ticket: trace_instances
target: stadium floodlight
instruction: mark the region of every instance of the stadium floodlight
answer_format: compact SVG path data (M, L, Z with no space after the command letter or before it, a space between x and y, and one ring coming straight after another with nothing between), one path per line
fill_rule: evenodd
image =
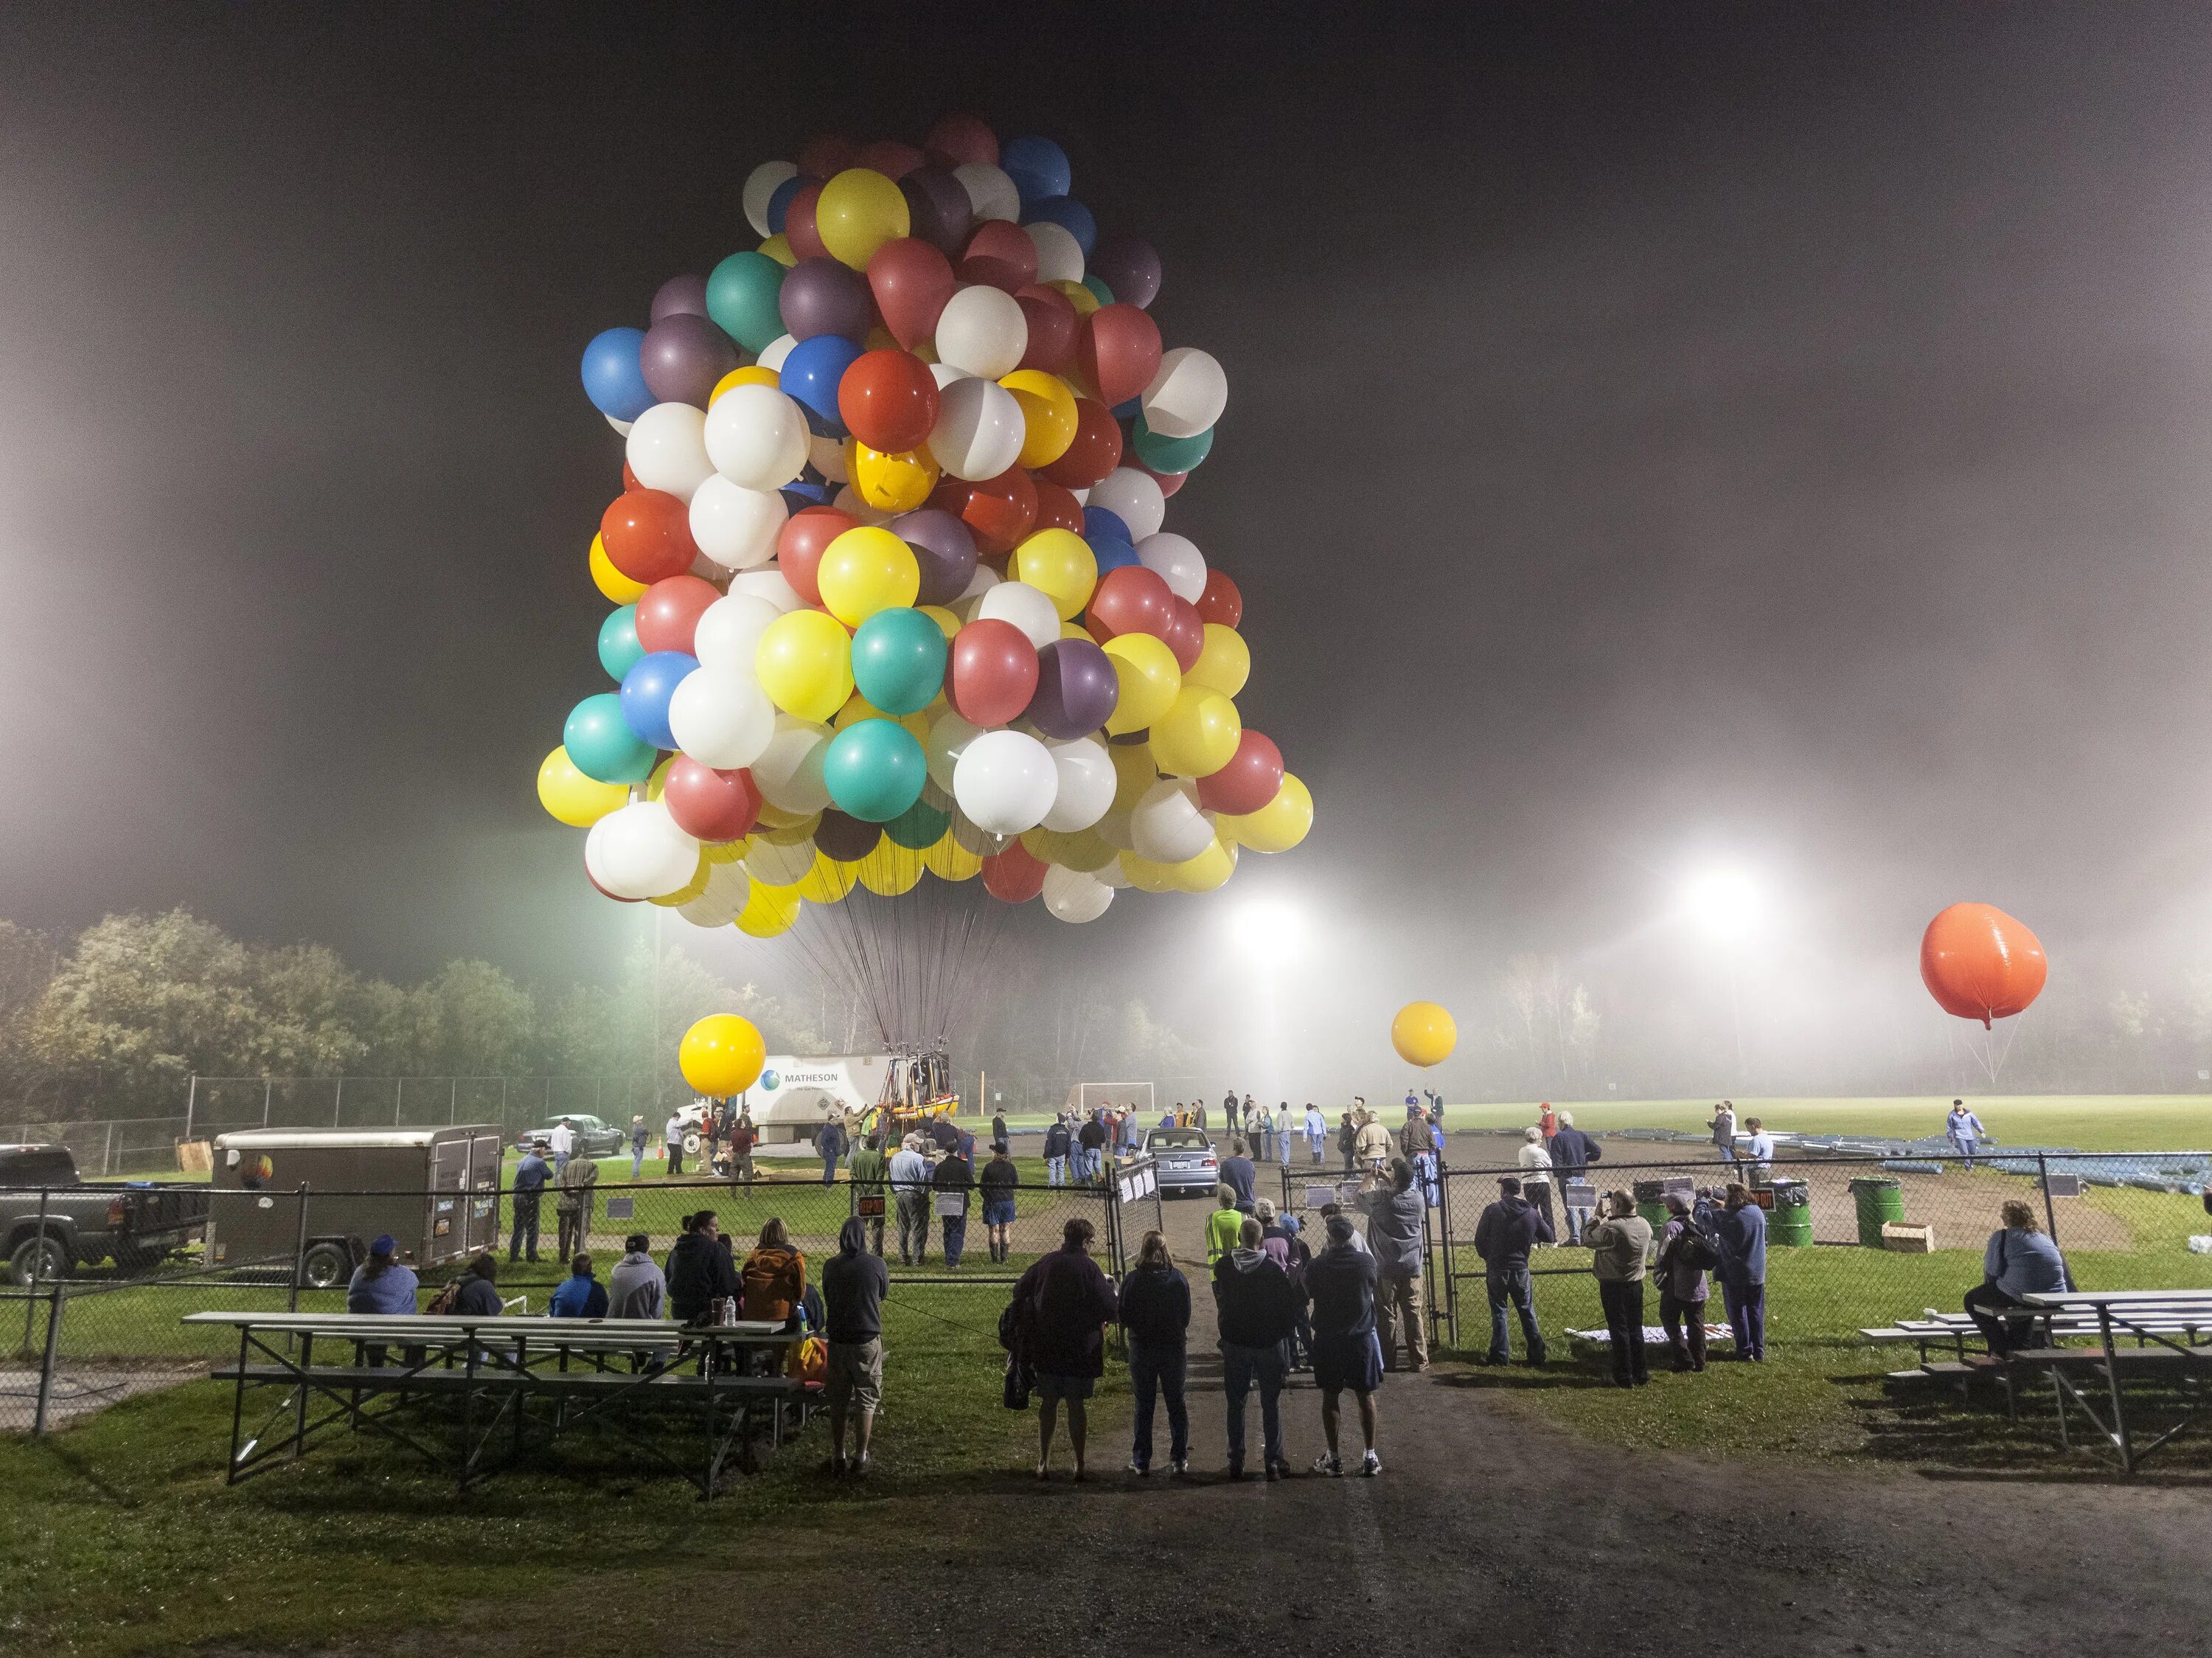
M1255 899L1237 907L1229 917L1237 941L1255 955L1276 961L1297 949L1305 936L1304 917L1295 905L1280 899Z
M1713 938L1724 944L1740 943L1758 930L1766 916L1766 896L1754 875L1741 866L1717 865L1696 872L1683 885L1681 899L1682 912Z

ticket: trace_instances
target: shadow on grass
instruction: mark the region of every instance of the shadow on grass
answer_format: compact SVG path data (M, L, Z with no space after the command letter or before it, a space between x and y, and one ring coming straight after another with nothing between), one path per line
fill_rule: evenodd
M2006 1416L2003 1395L1993 1381L1969 1380L1965 1389L1950 1379L1893 1381L1883 1373L1834 1376L1862 1431L1866 1455L1877 1461L1911 1466L1929 1479L2203 1487L2212 1484L2212 1412L2194 1419L2134 1475L2126 1474L2104 1432L2070 1402L2066 1410L2071 1448L2059 1442L2058 1410L2049 1387L2027 1381L2018 1390L2015 1417ZM2137 1385L2130 1388L2127 1406L2130 1433L2140 1446L2205 1402L2177 1390Z

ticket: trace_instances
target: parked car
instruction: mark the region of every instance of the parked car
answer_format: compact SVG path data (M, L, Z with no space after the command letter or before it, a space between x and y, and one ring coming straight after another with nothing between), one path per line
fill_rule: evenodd
M594 1159L616 1156L628 1149L627 1131L611 1125L596 1115L572 1114L558 1117L544 1126L529 1131L518 1137L517 1145L526 1146L538 1140L550 1140L555 1126L564 1122L574 1131L575 1141L572 1155Z
M1211 1197L1219 1182L1218 1161L1216 1150L1205 1131L1194 1128L1156 1127L1146 1131L1143 1152L1155 1161L1158 1186L1163 1197L1192 1192Z
M125 1271L147 1268L199 1236L208 1218L210 1198L205 1186L141 1183L91 1184L81 1180L68 1147L52 1144L0 1144L0 1256L9 1280L18 1285L68 1276L76 1266L109 1259Z

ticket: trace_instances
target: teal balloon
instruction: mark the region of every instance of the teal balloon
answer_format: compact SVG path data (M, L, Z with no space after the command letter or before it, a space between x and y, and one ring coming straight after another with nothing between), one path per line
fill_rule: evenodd
M943 686L950 645L938 623L918 609L904 607L879 611L863 622L854 635L851 649L851 669L856 688L871 705L895 716L918 712L930 704Z
M606 673L618 684L646 651L635 631L635 606L627 605L611 613L602 624L598 640L599 657Z
M709 319L750 351L757 354L787 332L778 305L785 267L770 257L751 250L732 254L717 265L707 279L705 302Z
M1182 473L1192 470L1206 459L1213 441L1212 428L1188 438L1169 438L1151 430L1140 411L1134 422L1133 441L1137 455L1146 466L1157 472Z
M824 779L832 801L840 810L863 821L881 824L897 819L918 802L927 778L926 758L921 743L902 726L890 720L869 718L854 722L832 737L824 755Z
M1106 283L1095 275L1086 274L1081 280L1082 285L1091 292L1102 307L1116 303L1112 290Z
M606 692L586 698L572 710L564 725L563 743L573 763L584 775L604 783L630 783L645 782L650 776L657 759L657 750L635 735L624 716L619 695Z
M926 800L918 799L914 805L884 826L884 837L901 848L921 852L936 844L951 826L951 813L930 806Z

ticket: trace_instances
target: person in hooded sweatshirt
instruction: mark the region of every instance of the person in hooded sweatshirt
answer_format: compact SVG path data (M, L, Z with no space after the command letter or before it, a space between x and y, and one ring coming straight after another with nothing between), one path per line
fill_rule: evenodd
M1328 1246L1310 1262L1306 1277L1311 1298L1315 1381L1322 1396L1322 1424L1328 1449L1315 1464L1315 1472L1334 1477L1343 1472L1339 1451L1340 1396L1348 1388L1357 1398L1364 1448L1360 1473L1371 1478L1383 1471L1375 1448L1376 1425L1376 1393L1382 1382L1381 1353L1375 1332L1375 1292L1379 1274L1373 1254L1353 1248L1356 1231L1349 1217L1339 1213L1328 1219Z
M696 1324L706 1321L713 1300L738 1296L740 1287L730 1251L720 1243L718 1216L709 1209L689 1217L667 1259L665 1280L671 1316L682 1324Z
M659 1320L664 1316L668 1290L663 1271L649 1254L649 1236L635 1233L625 1239L625 1253L611 1271L608 1289L610 1318Z
M1189 1285L1175 1263L1162 1233L1155 1229L1144 1234L1135 1266L1123 1279L1118 1295L1118 1320L1125 1335L1135 1403L1134 1430L1128 1471L1141 1477L1150 1473L1156 1400L1164 1399L1170 1429L1171 1467L1177 1475L1188 1472L1189 1432L1184 1388L1187 1363L1187 1332L1191 1307Z
M780 1217L771 1216L762 1227L757 1244L739 1272L744 1319L790 1326L806 1291L805 1258L793 1247L787 1228Z
M1294 1334L1305 1297L1275 1259L1261 1248L1264 1229L1258 1218L1243 1220L1237 1247L1213 1265L1213 1277L1224 1370L1227 1416L1229 1474L1231 1480L1243 1478L1246 1447L1244 1403L1255 1386L1260 1393L1265 1478L1278 1481L1288 1471L1279 1406L1285 1375L1284 1345Z
M1395 1369L1401 1330L1408 1368L1418 1375L1428 1367L1428 1345L1424 1324L1422 1269L1427 1206L1425 1194L1416 1187L1412 1163L1401 1155L1389 1164L1390 1186L1359 1199L1368 1214L1368 1240L1379 1271L1377 1297L1378 1338L1385 1371Z

